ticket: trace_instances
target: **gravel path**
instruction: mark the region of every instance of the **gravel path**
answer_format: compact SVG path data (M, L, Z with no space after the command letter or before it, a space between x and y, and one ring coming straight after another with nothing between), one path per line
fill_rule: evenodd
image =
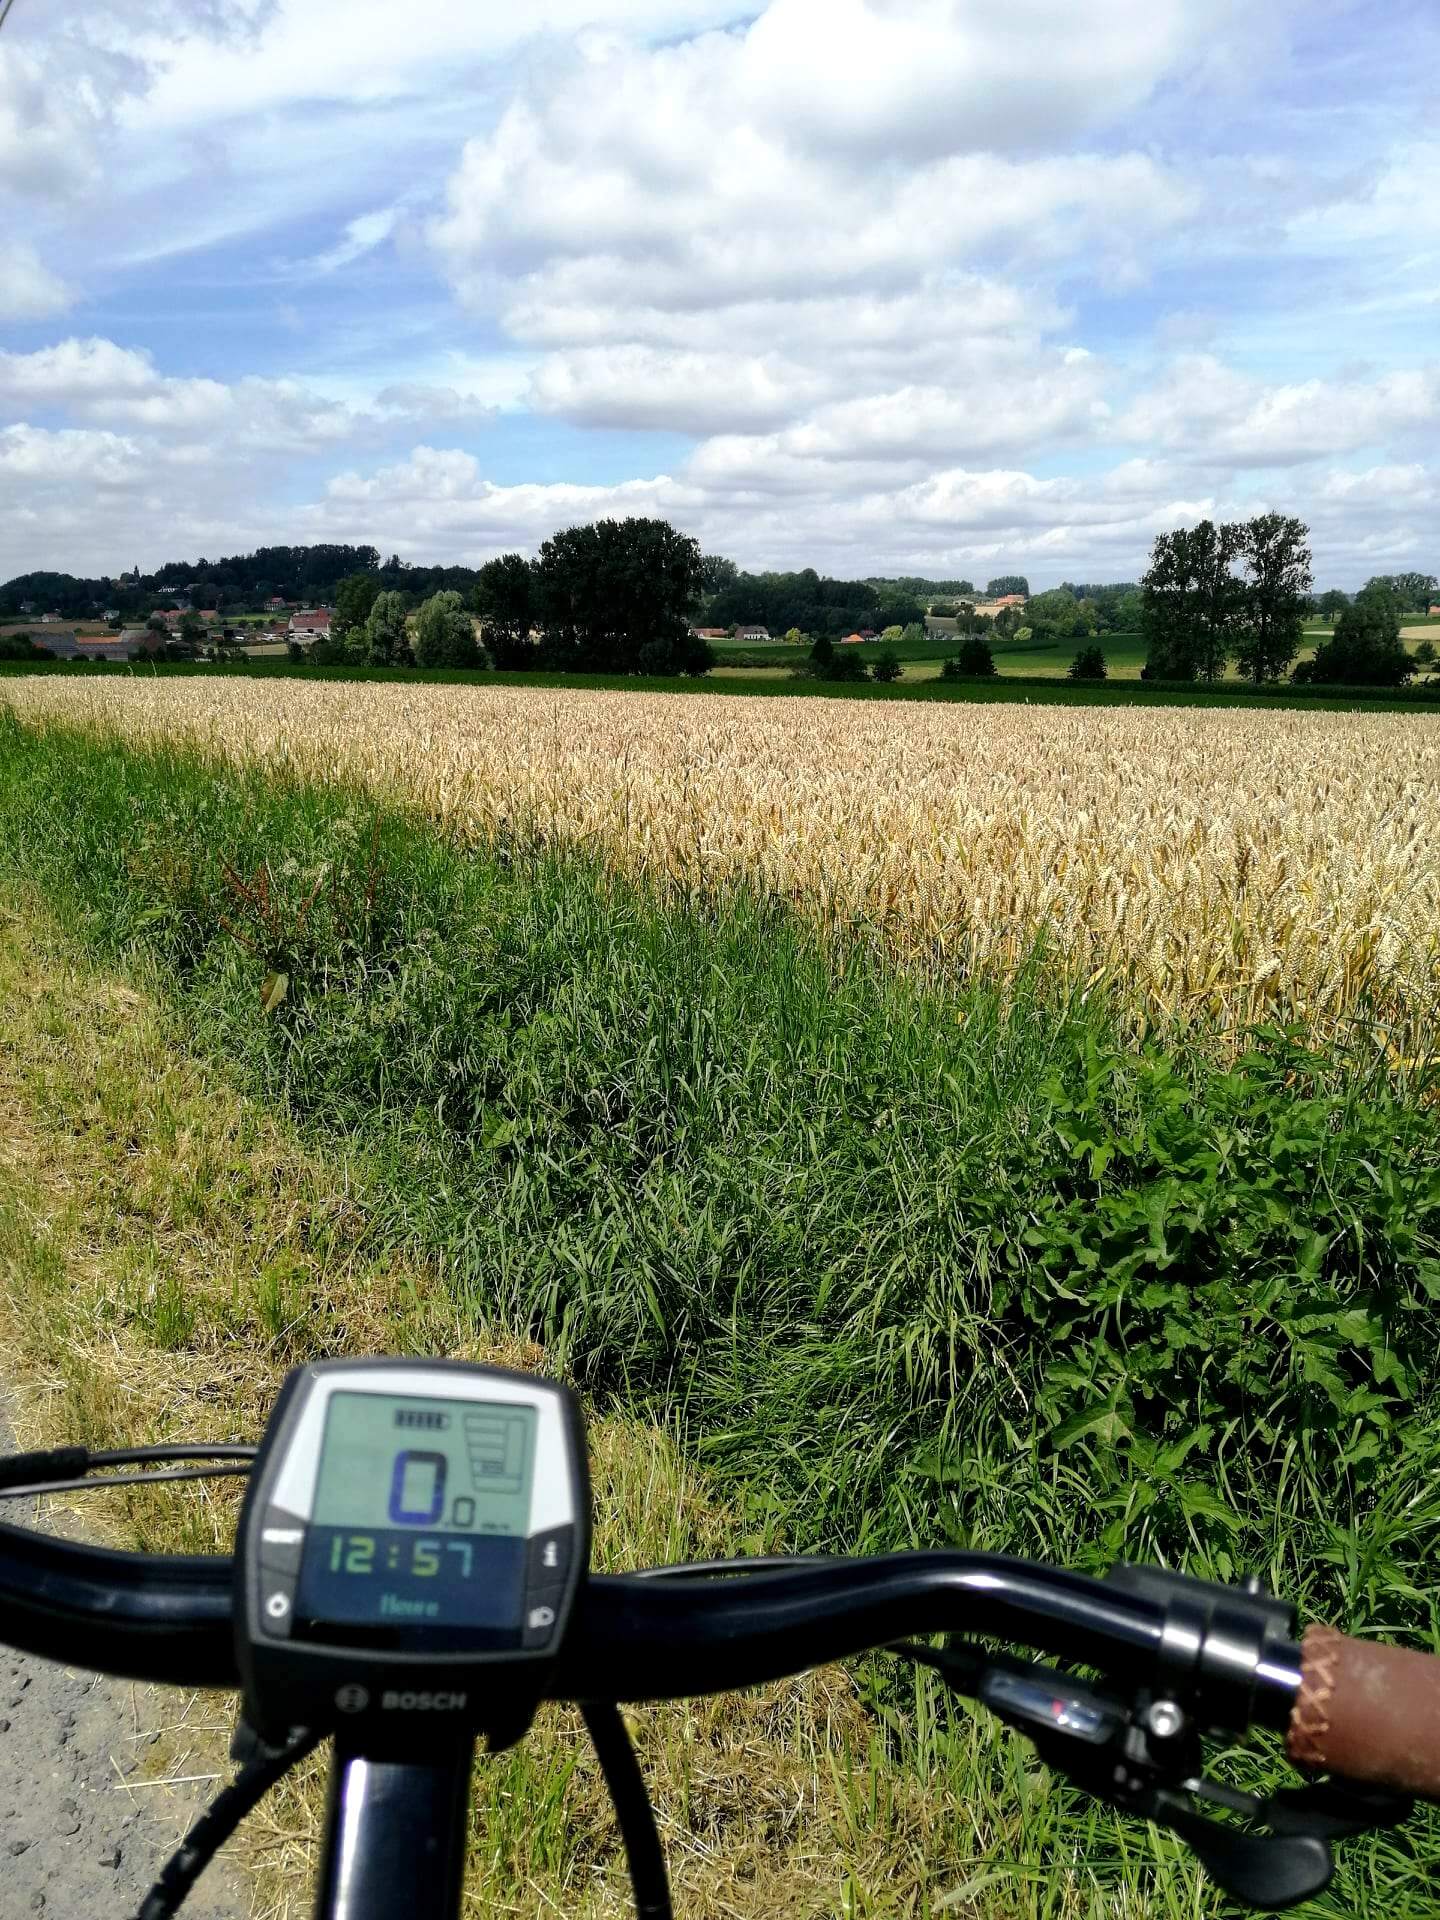
M174 1846L219 1784L207 1780L171 1788L156 1782L153 1753L162 1727L178 1721L193 1695L155 1691L50 1664L0 1647L0 1920L20 1920L41 1912L57 1920L130 1920ZM249 1899L223 1861L212 1866L181 1911L186 1920L239 1920L252 1911ZM0 1452L14 1446L9 1425L0 1412ZM11 1511L3 1517L31 1525L34 1514ZM210 1766L197 1763L182 1772L210 1772Z

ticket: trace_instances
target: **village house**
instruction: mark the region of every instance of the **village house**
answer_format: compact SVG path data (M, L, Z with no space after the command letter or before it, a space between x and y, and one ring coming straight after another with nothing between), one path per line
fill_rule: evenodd
M332 619L332 610L324 608L297 612L291 615L288 625L289 638L303 644L311 644L318 639L328 638Z
M751 624L742 624L737 626L735 636L736 642L757 643L767 643L771 641L771 635L767 627Z

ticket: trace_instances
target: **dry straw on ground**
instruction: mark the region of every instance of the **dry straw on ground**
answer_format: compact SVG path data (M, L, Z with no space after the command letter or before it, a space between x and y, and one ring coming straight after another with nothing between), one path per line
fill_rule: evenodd
M35 677L5 681L0 693L23 714L110 726L133 740L180 735L233 759L282 762L308 774L351 776L481 832L513 830L584 845L620 865L684 886L743 878L801 904L827 924L875 927L899 958L949 967L1017 967L1042 939L1053 961L1079 981L1117 981L1147 1018L1201 1015L1235 1023L1278 1012L1327 1030L1360 1006L1414 1030L1428 1018L1440 979L1440 717L1426 715L870 703L517 688L270 683L214 678L95 681Z

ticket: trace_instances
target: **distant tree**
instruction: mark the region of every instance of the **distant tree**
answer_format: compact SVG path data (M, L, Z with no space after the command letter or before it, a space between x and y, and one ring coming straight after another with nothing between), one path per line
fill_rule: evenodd
M701 593L706 596L713 596L734 585L739 580L739 568L735 562L722 556L706 555L701 557Z
M539 664L540 646L530 637L535 615L535 582L533 564L520 553L509 553L485 563L479 570L475 602L481 620L483 644L497 667L507 670L523 670Z
M957 634L969 633L974 634L984 633L988 629L989 623L985 616L979 614L973 602L962 600L957 606L955 620Z
M731 627L738 622L761 622L774 634L795 626L808 634L828 633L833 640L859 628L881 626L879 594L874 582L825 579L809 568L793 573L741 574L735 583L714 596L706 614L708 625ZM885 616L899 622L912 616L897 611ZM919 618L917 604L911 610Z
M1193 529L1179 528L1155 538L1150 565L1141 583L1148 678L1218 680L1236 643L1244 604L1244 587L1233 571L1245 545L1242 527L1203 520Z
M811 648L809 657L813 670L817 677L824 678L828 676L837 656L836 647L826 632L818 635Z
M1092 630L1091 614L1085 611L1073 591L1063 587L1043 592L1031 598L1024 611L1024 619L1036 644L1060 644L1073 639L1088 637Z
M1413 657L1416 664L1428 670L1435 665L1437 658L1437 652L1433 643L1426 639L1420 642L1415 649Z
M1011 606L1003 609L988 624L989 630L995 638L1005 639L1013 638L1023 626L1028 624L1026 612L1017 607ZM981 616L981 632L985 630L984 616Z
M688 617L700 591L702 561L698 543L661 519L637 518L625 520L607 519L557 532L542 544L534 574L547 663L583 671L638 672L642 650L667 642L675 671L703 673L710 650L691 636Z
M957 678L994 677L996 670L991 647L986 640L977 636L964 639L954 656L946 660L942 672L942 678L953 679Z
M1108 673L1104 652L1098 644L1091 644L1078 650L1068 670L1068 678L1078 681L1103 681L1107 679Z
M1411 571L1393 575L1373 577L1366 586L1387 588L1396 599L1401 613L1413 611L1425 612L1436 592L1437 582L1435 574Z
M366 622L366 636L370 663L378 665L409 665L412 659L407 628L407 613L405 595L393 590L380 593L374 601Z
M1320 595L1317 604L1317 609L1322 618L1332 622L1351 604L1351 596L1342 590L1330 589Z
M1415 665L1400 636L1400 609L1395 595L1384 582L1373 582L1358 594L1351 606L1340 615L1333 634L1321 642L1312 660L1302 663L1295 671L1295 679L1324 684L1399 686L1411 677Z
M206 632L204 624L195 612L187 611L181 618L178 631L180 639L190 648L197 647L204 640Z
M1246 571L1245 592L1236 652L1241 669L1257 683L1283 678L1299 648L1312 578L1308 528L1299 519L1271 512L1254 517L1242 527L1241 555Z
M885 648L875 657L871 666L871 673L874 680L883 683L898 681L902 673L901 663L892 648Z
M987 583L986 596L991 599L1014 593L1030 596L1028 580L1025 576L1015 575L1013 576L997 576Z
M905 626L901 634L901 641L908 646L925 642L929 639L928 631L923 621L909 623Z
M476 639L473 618L457 591L441 591L425 600L416 612L414 654L417 666L425 668L477 668L485 663Z
M370 612L382 589L379 575L375 571L350 574L340 581L336 589L334 614L331 623L330 640L358 659L364 656L369 649L366 626Z
M888 583L876 589L877 598L874 614L867 623L881 628L893 625L902 627L913 622L923 622L925 611L923 603L907 589Z
M903 637L905 630L902 624L892 624L886 626L881 632L879 637L882 642L892 645L900 641Z
M807 638L806 634L797 627L790 627L783 636L784 644L791 646L803 646Z

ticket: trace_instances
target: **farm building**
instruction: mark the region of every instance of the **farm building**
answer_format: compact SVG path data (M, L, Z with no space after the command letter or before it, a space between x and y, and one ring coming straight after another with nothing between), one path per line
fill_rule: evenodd
M143 628L135 627L101 638L81 638L72 630L61 629L34 635L35 644L42 647L61 660L85 659L127 662L138 652L150 653L158 650L162 637Z

